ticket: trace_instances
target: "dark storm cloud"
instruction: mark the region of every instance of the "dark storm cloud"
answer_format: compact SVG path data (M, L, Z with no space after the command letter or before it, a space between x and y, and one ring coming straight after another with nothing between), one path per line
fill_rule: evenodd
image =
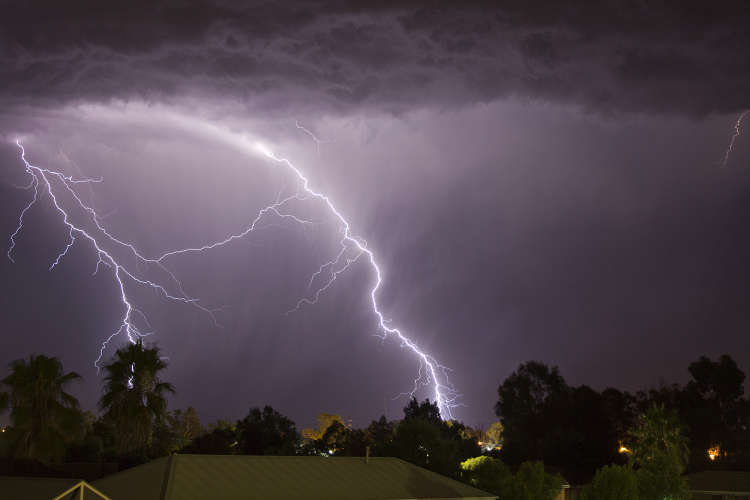
M468 423L490 422L497 385L521 362L534 358L559 365L570 382L640 390L662 377L684 382L686 364L702 355L732 354L748 371L747 261L750 178L744 128L727 167L718 169L738 115L720 115L750 107L750 7L741 3L645 2L461 2L461 8L422 2L277 2L238 7L240 2L0 3L0 136L23 139L33 160L76 174L105 178L87 193L115 233L150 254L220 239L244 227L260 206L275 199L288 177L260 166L210 131L214 125L263 139L304 169L314 185L334 199L357 233L371 242L386 275L380 298L389 318L455 372L451 375L467 405L458 415ZM352 415L360 425L384 411L393 419L404 402L390 399L410 387L417 365L401 347L377 340L367 293L373 276L367 267L352 270L315 306L286 317L319 265L337 251L327 232L279 228L200 259L176 263L180 280L209 306L227 305L219 330L205 317L154 297L141 297L158 334L153 337L170 357L169 380L179 388L173 407L196 406L204 419L242 417L249 404L272 404L307 426L321 410ZM10 334L0 336L0 366L36 351L61 356L66 366L85 374L84 406L93 409L101 386L91 364L123 311L107 270L92 278L92 250L80 242L52 273L46 269L67 236L47 199L35 208L19 241L17 264L0 257L0 315ZM0 235L11 235L29 195L10 186L27 183L15 144L0 142ZM294 123L297 119L324 140L319 149Z
M691 113L732 112L748 107L747 90L750 86L750 6L745 2L570 2L513 1L460 3L462 7L415 2L361 2L354 8L346 2L259 3L241 6L233 2L174 2L93 3L89 2L17 2L4 6L0 35L2 62L0 80L6 105L31 101L51 103L135 98L161 101L183 95L240 99L249 107L341 109L362 105L399 111L422 105L451 106L512 96L571 103L600 111L646 111Z

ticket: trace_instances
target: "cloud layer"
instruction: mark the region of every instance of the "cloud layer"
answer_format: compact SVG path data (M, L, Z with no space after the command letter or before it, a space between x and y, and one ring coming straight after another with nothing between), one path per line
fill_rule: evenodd
M750 6L744 1L714 3L666 1L549 3L540 1L462 2L462 8L425 2L360 2L355 9L344 2L263 2L239 7L235 2L172 2L128 2L119 6L88 2L27 2L4 6L0 30L0 51L4 63L0 69L3 104L51 103L134 98L162 101L189 96L242 102L245 109L333 111L358 107L375 107L399 112L418 106L447 107L511 96L580 105L600 112L635 111L699 114L734 112L748 107L750 82Z

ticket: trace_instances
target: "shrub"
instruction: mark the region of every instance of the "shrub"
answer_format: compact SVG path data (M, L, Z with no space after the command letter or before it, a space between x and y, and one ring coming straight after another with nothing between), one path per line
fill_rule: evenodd
M519 489L520 497L508 497L511 498L518 498L518 500L554 500L562 488L563 482L561 475L546 473L542 462L524 462L520 467L515 479ZM504 499L507 497L500 497Z
M470 484L480 489L490 492L499 494L505 483L513 479L510 471L504 463L498 459L487 456L479 456L467 460L461 463L461 474L463 479Z
M583 490L581 496L581 500L639 500L638 478L633 470L625 466L613 465L603 467L597 471L591 484L587 485Z
M506 465L499 460L488 456L481 456L466 460L461 465L461 475L465 481L480 489L496 494L503 500L554 500L562 488L562 477L546 473L542 462L524 462L516 475L512 475Z

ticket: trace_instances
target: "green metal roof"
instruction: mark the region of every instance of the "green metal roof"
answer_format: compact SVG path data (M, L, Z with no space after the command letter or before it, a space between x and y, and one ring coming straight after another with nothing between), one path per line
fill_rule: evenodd
M3 500L49 500L76 484L80 480L72 479L48 478L40 477L16 477L0 476L0 498Z
M95 487L114 500L162 500L162 488L165 483L166 476L170 469L169 462L175 457L164 457L105 477L91 483ZM96 498L87 494L86 500Z
M297 456L281 457L271 456L217 455L173 455L101 479L91 484L115 500L196 500L200 499L317 500L484 499L497 497L485 492L395 458L370 458L368 463L364 458Z

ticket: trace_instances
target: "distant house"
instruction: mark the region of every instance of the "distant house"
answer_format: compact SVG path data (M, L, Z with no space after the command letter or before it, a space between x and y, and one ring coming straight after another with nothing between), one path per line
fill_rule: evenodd
M704 471L688 475L689 488L692 495L692 500L750 500L750 472L726 471Z
M172 455L102 478L90 484L111 500L129 499L148 500L222 500L226 499L269 500L449 500L489 500L498 498L493 495L395 458L366 458L302 456L279 457L273 456L212 455ZM6 496L7 490L0 496L5 500L50 499L63 492L72 482L68 481L53 495L46 484L44 488L44 496ZM102 499L86 489L84 499Z

